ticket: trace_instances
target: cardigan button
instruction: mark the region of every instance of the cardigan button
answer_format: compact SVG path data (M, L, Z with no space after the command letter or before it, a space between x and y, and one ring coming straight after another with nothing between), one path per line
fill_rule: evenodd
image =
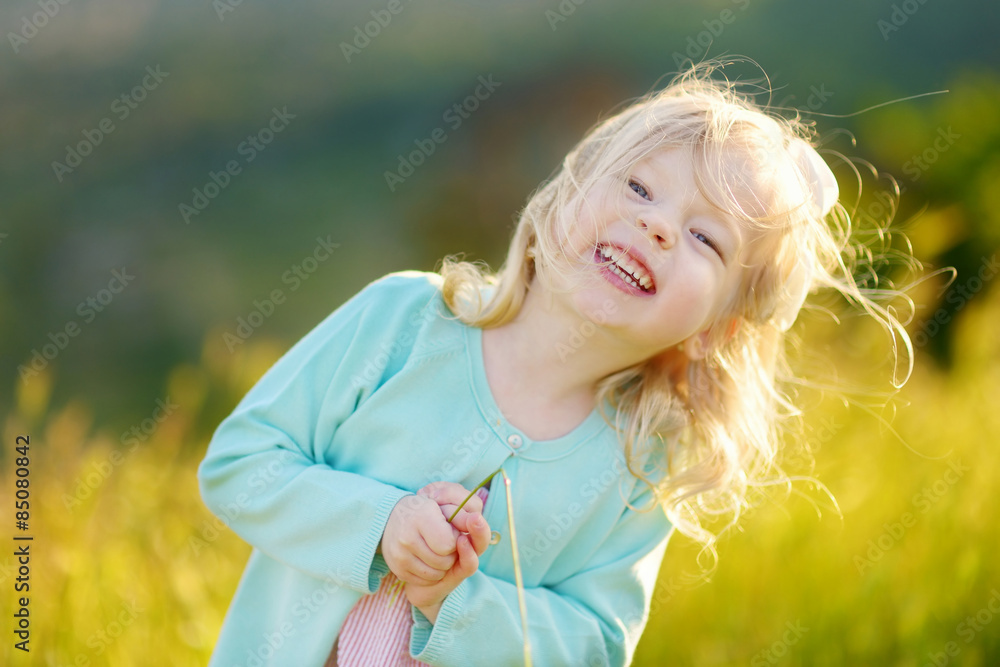
M522 438L516 434L512 434L507 438L508 443L512 448L517 449L521 447L522 443Z

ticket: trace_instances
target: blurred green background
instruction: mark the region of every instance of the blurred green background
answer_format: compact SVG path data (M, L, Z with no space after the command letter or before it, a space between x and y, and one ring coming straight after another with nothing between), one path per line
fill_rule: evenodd
M0 6L5 45L0 48L0 379L4 515L13 537L14 444L18 434L31 434L32 544L31 655L13 650L8 612L0 663L48 665L205 664L250 549L206 510L194 474L214 428L270 364L328 313L375 278L402 269L432 270L444 254L460 252L499 268L519 209L592 123L664 81L687 58L744 54L761 65L781 106L840 116L911 95L950 90L847 117L813 116L827 147L878 168L864 177L859 210L878 215L893 176L902 191L896 221L929 271L954 266L958 275L937 274L911 290L916 361L912 378L886 410L873 397L890 389L887 337L849 316L840 327L819 313L807 313L798 329L809 349L833 362L841 379L866 389L849 409L833 394L816 401L804 424L816 457L815 472L841 505L842 517L794 495L760 503L720 546L720 565L710 584L690 585L696 551L681 535L672 539L636 665L984 665L1000 663L997 476L1000 427L1000 297L988 269L1000 243L1000 12L992 2L725 0L710 2L381 2L78 0L66 4L17 1ZM16 567L11 547L0 558L3 610L14 608ZM237 327L277 290L285 298L261 316L246 342L232 343ZM391 188L385 176L422 145L427 156ZM480 86L481 77L495 86L473 111L452 110ZM726 70L730 78L760 78L747 63ZM320 239L336 246L327 260L311 261ZM846 195L853 196L850 172L839 167ZM804 484L797 488L822 506L822 497Z

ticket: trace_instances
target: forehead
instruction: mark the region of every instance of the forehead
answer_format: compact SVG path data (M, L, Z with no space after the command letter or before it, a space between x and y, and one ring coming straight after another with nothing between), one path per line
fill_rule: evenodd
M711 210L712 217L730 228L748 245L754 245L777 232L781 232L788 222L788 215L804 194L785 151L777 144L727 142L710 145L693 144L658 146L634 163L632 171L642 178L652 179L651 188L656 185L682 198L686 206L700 206Z

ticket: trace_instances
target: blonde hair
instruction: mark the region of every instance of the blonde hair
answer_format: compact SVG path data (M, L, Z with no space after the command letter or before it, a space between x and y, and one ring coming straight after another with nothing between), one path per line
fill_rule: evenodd
M710 78L718 63L708 62L693 66L662 90L646 94L615 115L595 125L570 152L552 177L532 194L521 214L503 266L495 274L476 263L445 256L441 267L443 300L468 325L484 328L503 326L517 316L533 278L552 290L552 272L572 278L564 266L559 220L575 220L588 192L601 178L625 179L635 163L659 148L680 148L689 151L697 186L707 201L761 234L755 256L768 259L745 267L742 284L710 329L704 358L692 360L673 349L605 377L596 386L599 406L607 399L616 411L613 425L621 435L629 472L655 488L657 500L676 529L701 544L717 563L716 542L747 506L748 488L789 480L777 462L784 421L801 413L781 388L800 383L788 368L784 345L786 333L777 320L789 276L800 261L812 266L810 287L834 289L873 317L890 334L897 361L896 333L908 353L906 377L892 385L900 388L912 370L912 343L899 320L876 300L902 292L857 283L854 271L875 259L869 247L852 241L851 216L840 202L824 216L807 176L787 151L791 141L813 141L814 129L798 117L785 119L740 93L732 82ZM658 482L637 464L648 447L664 455L666 470ZM717 535L704 526L705 519L732 515L732 519ZM479 297L481 288L495 286L494 294L485 304ZM741 322L733 335L728 324L735 317ZM871 236L884 239L883 228Z

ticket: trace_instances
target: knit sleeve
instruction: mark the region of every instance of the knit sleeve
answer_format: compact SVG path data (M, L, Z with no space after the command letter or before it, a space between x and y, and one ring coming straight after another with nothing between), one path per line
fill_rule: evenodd
M525 588L529 638L534 663L545 665L629 665L648 617L658 573L672 526L660 507L644 512L626 508L611 533L580 571L555 585ZM412 611L414 622L410 648L412 656L428 664L443 666L477 664L523 664L523 634L515 584L478 571L463 581L445 598L434 625L415 607ZM653 494L647 485L639 481L629 503L640 510L650 506Z
M197 472L201 493L208 508L224 520L238 536L272 558L318 578L331 579L360 593L373 593L388 570L383 559L375 553L389 515L396 503L411 492L355 473L336 470L325 463L324 453L330 439L316 437L321 425L325 434L336 428L374 388L381 374L371 371L373 360L390 363L379 351L391 348L393 343L406 339L416 308L427 301L433 288L426 278L411 276L384 277L372 282L326 318L295 345L268 370L217 428Z

